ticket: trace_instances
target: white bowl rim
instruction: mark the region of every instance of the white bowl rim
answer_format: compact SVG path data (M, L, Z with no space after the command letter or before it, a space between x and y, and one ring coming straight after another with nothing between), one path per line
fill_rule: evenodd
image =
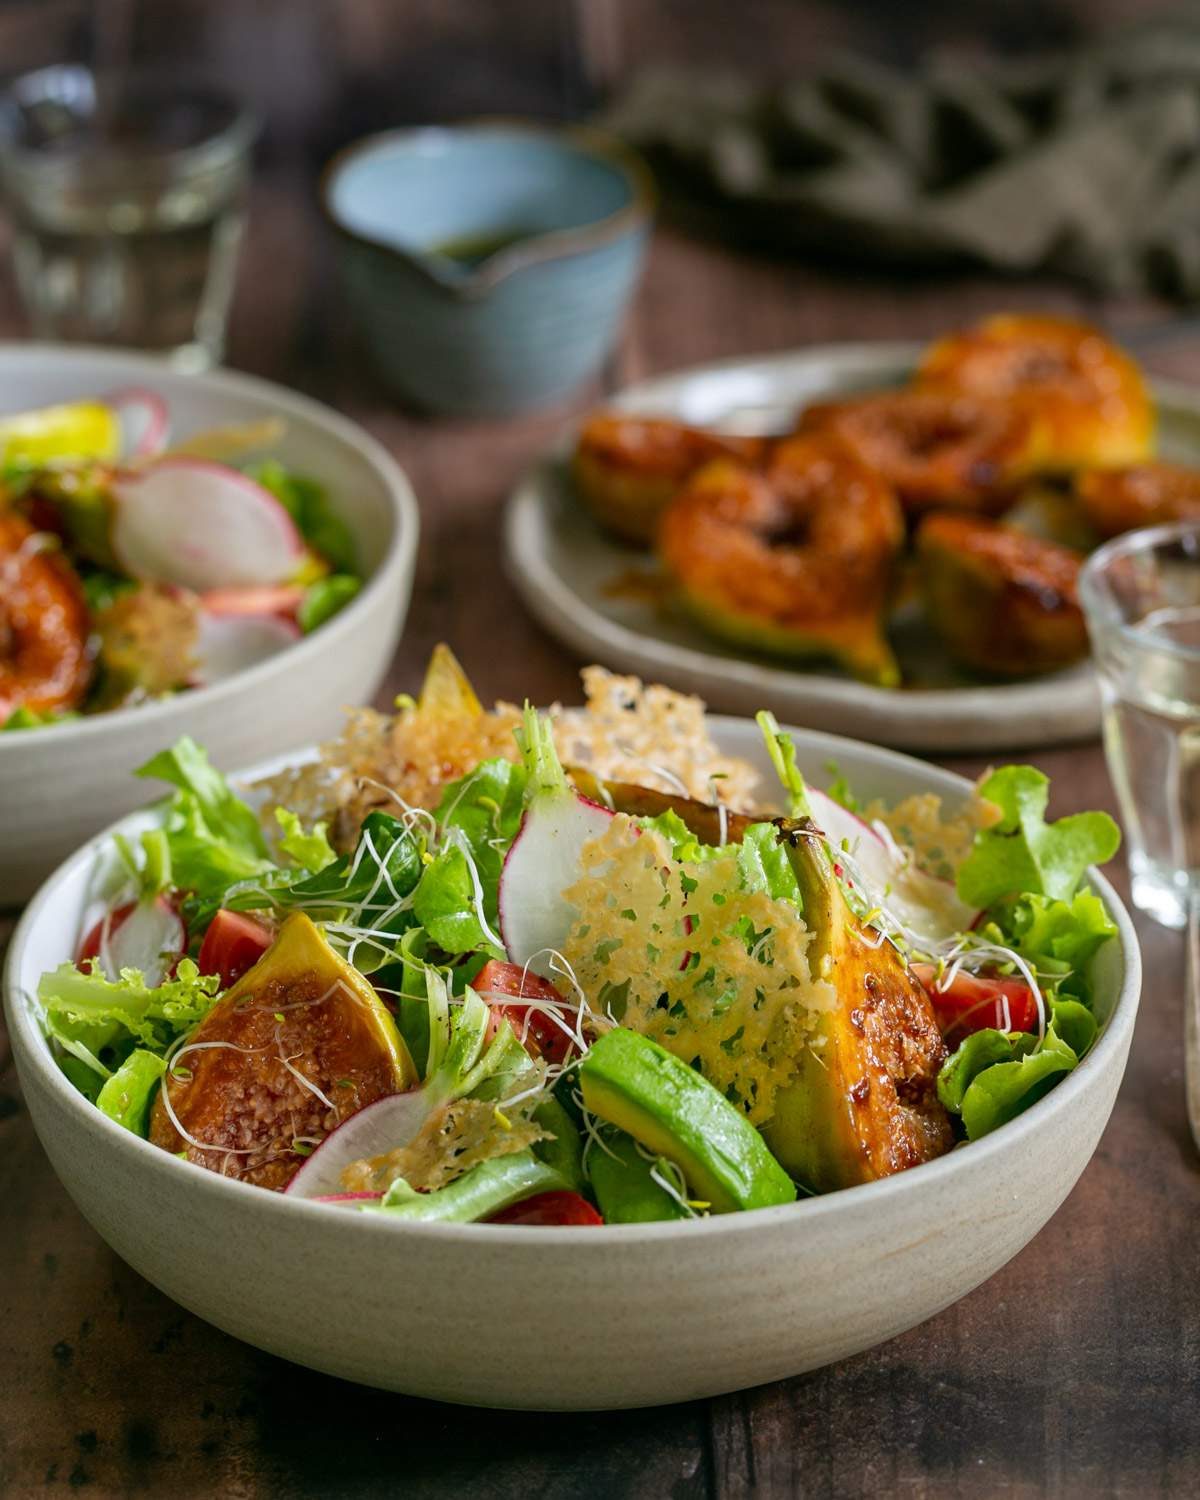
M879 1180L777 1206L692 1220L596 1226L582 1239L605 1247L674 1239L679 1235L711 1235L751 1232L791 1217L809 1224L840 1212L884 1208L896 1195L929 1189L975 1164L981 1169L1000 1152L1032 1145L1034 1136L1088 1087L1093 1079L1127 1043L1136 1018L1142 979L1140 948L1129 913L1111 883L1093 867L1086 877L1117 925L1124 973L1111 1014L1089 1053L1054 1088L1013 1120L978 1141L960 1144L942 1157ZM573 1245L582 1253L579 1227L538 1226L535 1234L519 1225L421 1223L389 1219L386 1214L349 1213L344 1207L260 1190L170 1155L111 1120L75 1089L54 1061L27 998L16 991L20 956L30 933L54 897L58 883L96 855L133 812L94 836L47 878L24 911L11 940L4 972L4 1002L16 1054L26 1058L84 1126L107 1131L116 1150L124 1152L131 1168L140 1161L150 1173L188 1169L196 1174L195 1190L219 1205L232 1193L245 1205L247 1193L256 1193L263 1215L336 1215L361 1227L355 1233L415 1234L452 1241L479 1238L481 1244ZM912 768L947 793L965 795L973 785L967 778L903 753L842 736L785 726L786 731L833 758L849 749L903 772ZM235 773L236 780L269 774L304 752L296 752ZM751 722L740 715L708 715L715 728Z
M360 425L317 400L260 377L224 369L186 376L188 386L266 400L277 407L282 418L296 417L358 451L379 474L392 504L393 528L388 547L356 596L328 621L271 656L213 684L189 689L161 700L0 735L0 760L53 734L55 746L118 731L133 723L151 730L158 721L178 711L181 706L218 704L277 673L283 664L300 672L311 655L348 639L381 593L395 587L395 575L414 566L419 535L419 513L410 479L385 448ZM178 375L154 356L90 345L0 341L0 364L16 353L70 368L81 359L110 367L115 377L148 385L156 368L169 375Z

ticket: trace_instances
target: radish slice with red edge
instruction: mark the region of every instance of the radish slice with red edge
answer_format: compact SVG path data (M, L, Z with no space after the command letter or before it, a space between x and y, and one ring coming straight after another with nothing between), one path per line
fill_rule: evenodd
M170 456L141 470L118 473L111 486L115 502L111 541L119 562L128 573L142 580L180 586L200 592L218 588L279 585L296 574L306 555L303 541L287 510L269 491L235 469L201 458Z
M197 649L198 666L197 679L200 684L209 684L221 680L269 658L293 644L301 635L298 624L275 615L210 615L201 613Z
M379 1099L358 1111L336 1127L307 1158L285 1188L285 1194L307 1198L342 1197L342 1172L354 1162L410 1144L429 1114L429 1094L423 1089L415 1089Z
M157 393L145 387L130 387L111 392L101 398L102 402L117 413L122 427L122 454L126 460L142 460L155 457L165 449L169 430L169 417L166 401Z
M960 900L953 885L926 873L876 829L822 791L809 787L808 793L813 819L831 843L830 853L836 865L838 851L844 849L854 866L854 874L847 868L840 871L845 883L871 908L885 908L933 948L972 928L980 913ZM855 874L860 878L865 889L856 889Z
M77 964L97 957L102 972L110 982L116 982L122 969L135 969L141 972L148 988L158 986L171 974L188 946L186 928L178 913L165 897L160 896L121 906L102 917L85 936L78 949Z
M614 812L583 796L569 783L557 755L551 722L526 704L517 737L527 775L527 804L518 832L503 861L498 890L500 932L509 960L551 979L553 953L560 950L576 917L573 909L562 893L576 882L581 872L580 856L585 843L604 834Z
M343 1204L367 1202L380 1202L383 1196L381 1193L365 1192L345 1192L322 1195L311 1200L317 1202L333 1204Z
M499 884L499 915L501 935L510 961L552 979L551 950L560 951L576 918L576 911L562 896L581 876L581 852L586 843L603 835L614 815L611 810L572 792L536 800L526 812L516 836L505 857Z
M218 616L264 616L273 615L293 619L305 593L304 588L296 585L277 585L214 589L202 593L199 600L201 609L208 614Z

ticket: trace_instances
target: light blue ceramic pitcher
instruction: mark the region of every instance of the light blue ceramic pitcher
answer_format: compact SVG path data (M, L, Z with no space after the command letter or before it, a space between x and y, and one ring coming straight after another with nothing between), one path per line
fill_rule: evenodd
M400 396L430 411L461 415L503 415L562 399L598 368L614 343L642 261L651 217L652 193L645 167L615 142L585 129L559 131L515 123L485 122L390 132L356 143L332 161L323 180L323 204L341 239L346 283L355 315L384 379Z

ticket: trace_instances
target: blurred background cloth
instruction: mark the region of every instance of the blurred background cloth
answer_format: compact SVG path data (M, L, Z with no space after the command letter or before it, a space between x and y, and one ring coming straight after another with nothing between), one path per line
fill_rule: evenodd
M910 73L858 56L841 56L792 81L767 86L705 69L659 69L639 75L601 119L646 153L659 177L668 210L689 224L775 250L815 252L906 267L981 264L1006 273L1060 272L1107 290L1151 290L1181 298L1200 297L1200 6L1192 5L1168 19L1126 29L1060 54L1013 63L936 57Z

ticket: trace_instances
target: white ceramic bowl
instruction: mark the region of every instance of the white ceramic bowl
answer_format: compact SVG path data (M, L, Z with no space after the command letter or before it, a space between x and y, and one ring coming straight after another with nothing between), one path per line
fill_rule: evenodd
M650 1405L699 1398L796 1374L861 1351L927 1318L981 1283L1028 1243L1070 1191L1099 1141L1124 1070L1138 1002L1141 963L1129 917L1103 877L1090 877L1120 928L1096 976L1101 1035L1078 1069L1018 1119L981 1141L885 1181L781 1207L694 1222L580 1229L405 1224L267 1193L182 1162L115 1125L77 1093L54 1065L27 999L42 971L71 956L104 838L85 846L47 882L26 913L13 940L5 987L9 1024L25 1098L51 1163L85 1216L121 1257L178 1302L230 1333L301 1364L372 1385L444 1400L510 1407L581 1409ZM967 790L963 779L888 751L816 733L799 732L799 763L818 785L832 756L860 792L892 798L927 789L957 800ZM762 762L757 730L744 720L714 719L721 745Z
M408 480L386 451L360 428L320 404L263 381L239 374L182 375L150 357L88 348L13 344L0 346L0 411L21 410L132 386L146 386L162 394L170 409L172 439L218 426L248 423L277 415L286 421L286 433L275 451L286 464L323 482L352 532L367 582L357 597L332 620L281 653L218 683L157 703L0 737L0 908L26 898L50 871L96 829L146 800L147 787L128 775L153 750L187 732L207 746L216 765L239 766L327 737L338 728L343 707L370 700L388 667L409 604L418 533L417 508Z

